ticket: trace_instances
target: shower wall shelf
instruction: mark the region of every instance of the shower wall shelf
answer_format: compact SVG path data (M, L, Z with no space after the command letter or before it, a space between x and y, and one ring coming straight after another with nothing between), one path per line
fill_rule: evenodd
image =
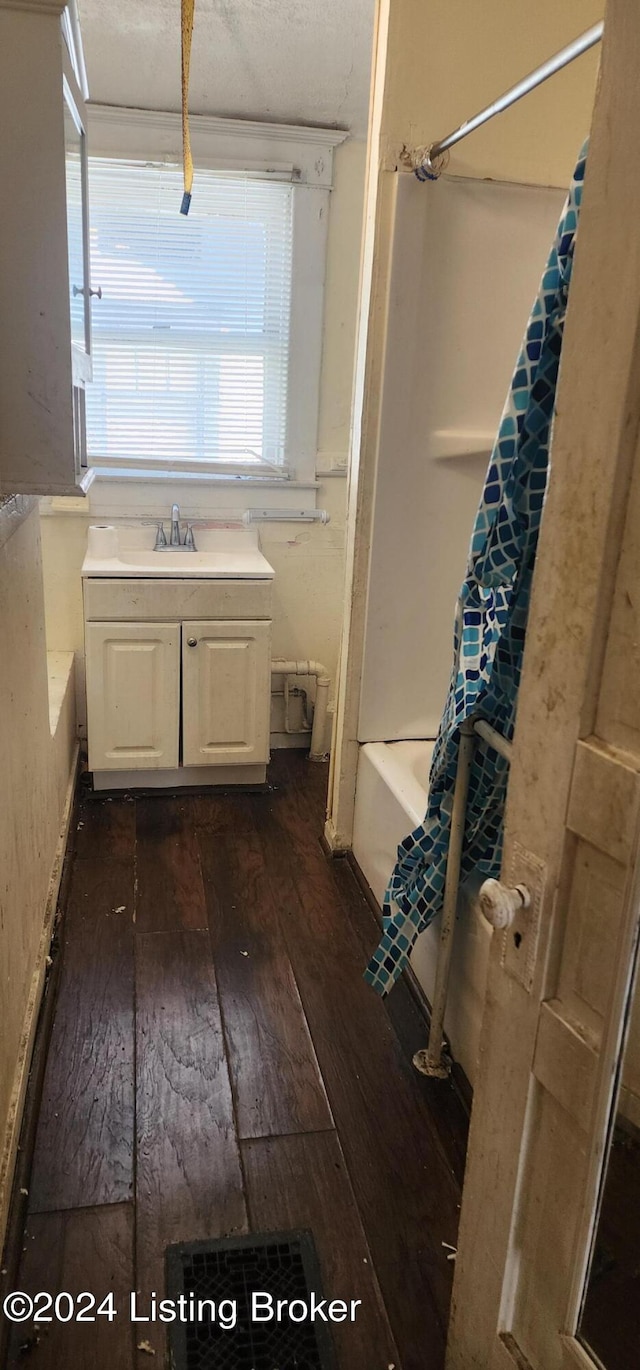
M479 432L444 429L435 431L431 438L431 454L434 459L441 460L460 458L482 458L487 462L494 446L497 429L492 432Z

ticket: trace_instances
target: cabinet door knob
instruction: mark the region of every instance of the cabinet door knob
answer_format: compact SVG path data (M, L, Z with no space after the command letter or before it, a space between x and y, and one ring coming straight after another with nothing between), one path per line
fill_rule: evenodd
M189 648L190 647L196 647L197 645L197 638L191 637L187 640Z

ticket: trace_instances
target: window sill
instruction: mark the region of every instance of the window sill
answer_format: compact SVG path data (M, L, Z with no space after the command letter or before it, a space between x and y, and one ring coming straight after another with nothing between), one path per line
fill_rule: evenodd
M98 468L85 498L56 497L40 504L42 514L81 514L98 520L128 518L136 520L156 520L167 516L172 503L178 503L183 517L194 520L220 519L236 521L249 509L315 510L318 481L296 481L273 477L232 476L201 472L133 471L126 475L113 468Z
M214 488L224 488L231 487L237 489L252 488L303 489L316 488L318 481L299 481L287 479L286 475L278 476L270 472L261 475L244 472L236 474L211 470L185 470L154 468L96 466L92 468L94 475L94 483L120 484L124 486L141 483L149 484L156 483L198 485L210 486Z

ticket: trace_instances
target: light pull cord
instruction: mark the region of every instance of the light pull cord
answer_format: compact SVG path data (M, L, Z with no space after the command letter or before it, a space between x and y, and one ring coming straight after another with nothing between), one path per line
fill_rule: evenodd
M190 61L192 37L194 20L195 0L181 0L181 38L182 122L184 189L180 212L185 215L189 213L193 180L193 164L191 151L188 106Z

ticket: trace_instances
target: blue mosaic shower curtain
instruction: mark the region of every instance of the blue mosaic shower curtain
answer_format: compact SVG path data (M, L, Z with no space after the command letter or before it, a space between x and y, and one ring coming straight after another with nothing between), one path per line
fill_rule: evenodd
M467 573L458 599L454 631L454 662L449 692L432 759L428 808L423 824L402 841L385 899L383 935L364 976L378 993L386 994L404 968L414 942L442 907L461 722L472 714L484 717L509 740L513 735L533 572L547 480L549 447L564 324L586 160L587 144L582 150L522 346L491 459L471 541ZM500 872L504 807L509 763L478 737L471 770L461 871L462 879L474 870L495 878Z

